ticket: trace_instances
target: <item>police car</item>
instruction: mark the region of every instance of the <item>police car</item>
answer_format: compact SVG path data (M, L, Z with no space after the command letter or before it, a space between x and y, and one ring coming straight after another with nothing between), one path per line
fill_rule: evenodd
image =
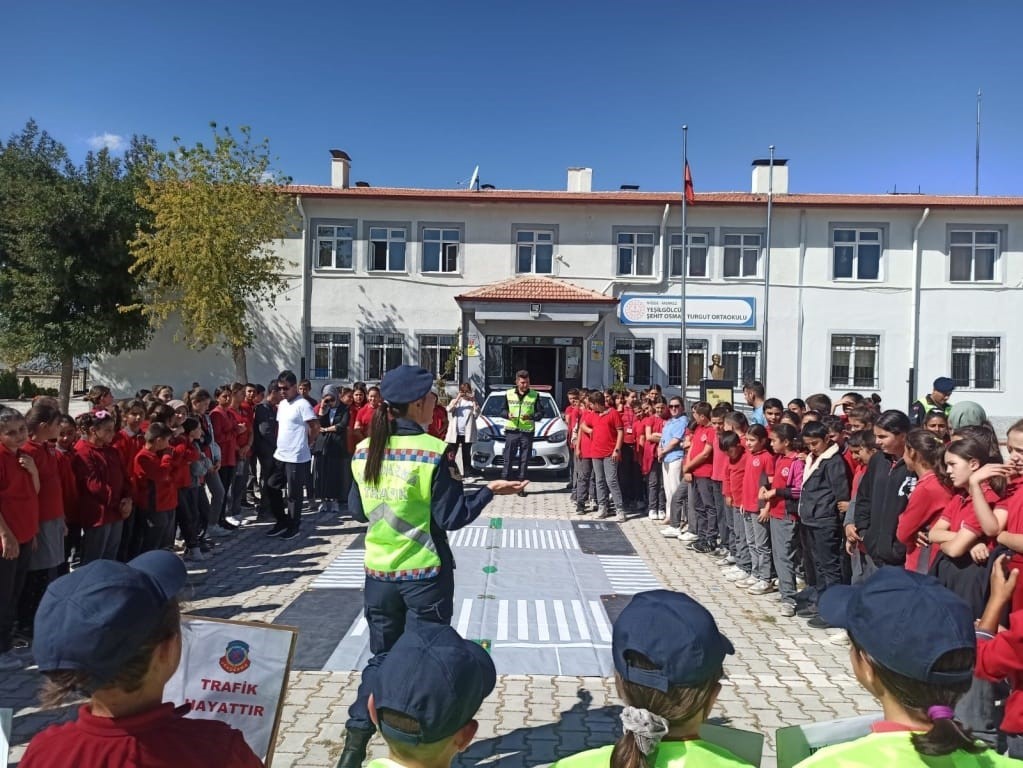
M535 427L531 455L528 462L529 469L562 474L567 473L569 462L568 428L554 399L551 395L549 386L533 385L532 389L539 394L543 413L554 415L538 422ZM506 392L514 387L510 385L494 389L487 397L477 419L477 436L472 448L472 467L478 471L497 471L503 469L504 437L505 419L501 416L506 407ZM517 460L513 466L517 467Z

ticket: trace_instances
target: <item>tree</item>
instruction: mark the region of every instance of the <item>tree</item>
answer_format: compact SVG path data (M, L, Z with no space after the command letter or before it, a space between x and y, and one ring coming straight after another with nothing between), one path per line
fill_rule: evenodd
M238 380L247 381L246 349L254 337L249 312L257 305L271 306L288 284L283 272L286 263L273 246L294 227L295 208L292 199L281 187L291 181L272 169L268 139L253 145L249 128L241 127L238 139L227 127L221 133L213 122L213 144L185 147L177 137L172 152L151 154L149 179L137 198L140 205L152 214L155 223L151 229L141 229L130 245L136 260L131 270L142 279L146 300L137 307L157 326L175 314L183 326L177 337L196 350L219 344L231 352Z
M22 131L0 146L0 351L10 364L37 361L61 365L60 403L67 409L75 359L96 354L115 354L144 346L150 335L149 323L140 311L124 311L122 306L138 304L137 282L128 271L133 261L127 244L144 217L134 201L143 168L139 161L153 150L149 139L134 137L122 161L105 149L88 155L80 168L71 163L65 148L30 119Z

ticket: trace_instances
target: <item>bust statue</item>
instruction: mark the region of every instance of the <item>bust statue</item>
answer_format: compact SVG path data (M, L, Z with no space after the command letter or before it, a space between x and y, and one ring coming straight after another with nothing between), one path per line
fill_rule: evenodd
M708 367L711 378L715 380L723 380L725 375L725 369L721 363L721 357L718 353L711 356L711 363Z

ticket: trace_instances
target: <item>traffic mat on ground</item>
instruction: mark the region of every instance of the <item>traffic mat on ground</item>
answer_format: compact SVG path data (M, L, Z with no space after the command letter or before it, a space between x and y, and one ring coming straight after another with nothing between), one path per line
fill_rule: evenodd
M303 593L276 617L273 623L281 625L299 627L299 633L297 638L293 668L299 670L322 670L352 623L362 616L364 605L362 589L312 589Z

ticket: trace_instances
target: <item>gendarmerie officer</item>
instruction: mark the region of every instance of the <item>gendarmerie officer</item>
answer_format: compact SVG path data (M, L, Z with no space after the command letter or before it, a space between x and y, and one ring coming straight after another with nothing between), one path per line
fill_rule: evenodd
M437 400L432 373L420 367L404 365L386 372L379 387L385 405L375 411L368 438L359 444L351 462L354 481L348 505L355 518L368 523L365 556L365 616L369 629L371 658L362 673L358 697L349 710L345 744L337 768L357 768L365 761L367 744L374 731L367 706L378 666L405 629L407 618L450 625L453 609L454 561L445 531L460 529L476 519L495 494L512 494L523 490L526 481L497 480L471 496L465 496L455 468L445 456L446 443L425 433Z

